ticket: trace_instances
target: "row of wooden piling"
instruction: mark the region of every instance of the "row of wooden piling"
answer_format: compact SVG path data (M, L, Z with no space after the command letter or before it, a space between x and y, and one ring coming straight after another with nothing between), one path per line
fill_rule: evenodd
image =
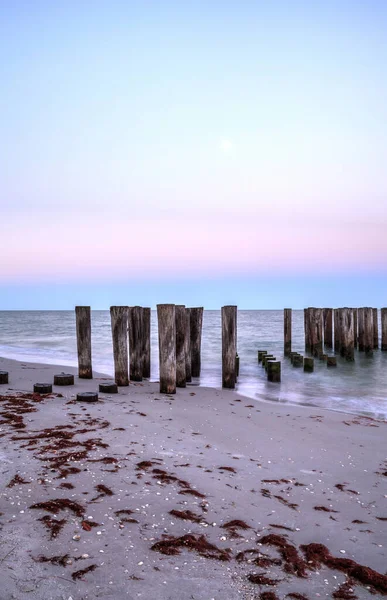
M177 387L185 387L187 382L192 381L192 377L199 377L201 369L201 345L203 314L203 307L187 308L182 305L165 304L157 306L159 336L160 390L173 394ZM115 382L120 386L128 386L130 381L140 381L144 378L149 378L151 371L151 309L146 307L111 306L110 310L113 347L114 371ZM76 323L79 378L92 379L91 324L91 310L89 306L76 306Z
M320 356L324 349L333 349L348 361L353 361L355 348L367 356L372 356L373 350L379 348L379 334L378 309L369 307L355 308L321 308L309 307L304 310L305 351L315 357ZM284 356L290 356L292 343L292 309L284 309ZM381 308L381 349L387 352L387 308Z

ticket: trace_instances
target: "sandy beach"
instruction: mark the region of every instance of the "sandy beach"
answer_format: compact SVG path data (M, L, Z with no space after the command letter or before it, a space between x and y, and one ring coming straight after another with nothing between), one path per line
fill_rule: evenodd
M94 373L94 380L75 380L75 386L55 387L47 397L31 394L35 382L52 382L54 373L77 373L74 368L0 360L0 370L9 370L9 384L0 386L0 448L1 470L0 522L1 531L0 560L2 570L0 599L90 600L94 598L184 600L366 598L387 596L387 465L386 422L314 408L253 401L234 392L190 386L173 396L159 394L157 383L132 383L113 395L100 394L98 403L75 402L77 391L95 391L105 375Z

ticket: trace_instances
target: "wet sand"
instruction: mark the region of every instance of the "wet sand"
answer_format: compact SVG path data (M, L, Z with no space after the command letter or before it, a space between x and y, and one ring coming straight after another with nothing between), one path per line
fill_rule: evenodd
M105 376L96 373L93 380L75 380L75 386L53 388L52 396L32 395L33 382L52 382L54 373L76 373L75 369L0 359L0 370L10 371L9 385L0 385L0 528L1 600L21 599L72 600L111 599L210 600L308 598L373 598L387 596L387 461L387 423L320 409L252 401L231 391L190 386L171 397L158 392L158 383L132 384L115 395L101 395L98 403L75 402L76 391L95 391Z

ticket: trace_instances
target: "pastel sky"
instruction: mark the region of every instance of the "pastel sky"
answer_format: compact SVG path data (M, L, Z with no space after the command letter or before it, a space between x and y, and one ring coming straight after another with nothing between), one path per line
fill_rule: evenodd
M231 301L245 308L279 308L285 305L364 303L380 306L387 304L387 3L383 0L262 0L162 1L106 0L53 2L44 0L1 0L0 5L0 202L0 308L70 308L79 301L103 309L125 296L127 303L198 302L211 309Z

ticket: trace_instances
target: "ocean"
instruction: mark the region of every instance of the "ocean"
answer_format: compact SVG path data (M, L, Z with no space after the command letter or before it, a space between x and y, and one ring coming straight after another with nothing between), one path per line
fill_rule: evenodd
M267 401L308 405L386 419L387 415L387 353L375 349L373 358L366 358L363 353L355 352L355 363L347 363L338 356L338 368L328 369L325 363L315 360L315 373L308 374L291 366L289 360L283 357L283 311L261 310L239 310L238 315L238 353L240 357L240 374L236 390L249 398ZM0 356L25 361L49 363L72 366L77 366L77 359L74 311L0 311ZM202 354L202 370L200 380L193 383L211 387L221 387L221 319L219 310L205 310L203 321ZM109 311L92 311L92 340L93 370L113 375L112 343ZM257 349L266 349L282 361L282 380L280 384L267 382L264 370L257 363ZM303 310L294 311L292 324L293 332L292 349L304 353ZM157 320L156 311L152 311L151 344L151 380L158 380L158 361Z

